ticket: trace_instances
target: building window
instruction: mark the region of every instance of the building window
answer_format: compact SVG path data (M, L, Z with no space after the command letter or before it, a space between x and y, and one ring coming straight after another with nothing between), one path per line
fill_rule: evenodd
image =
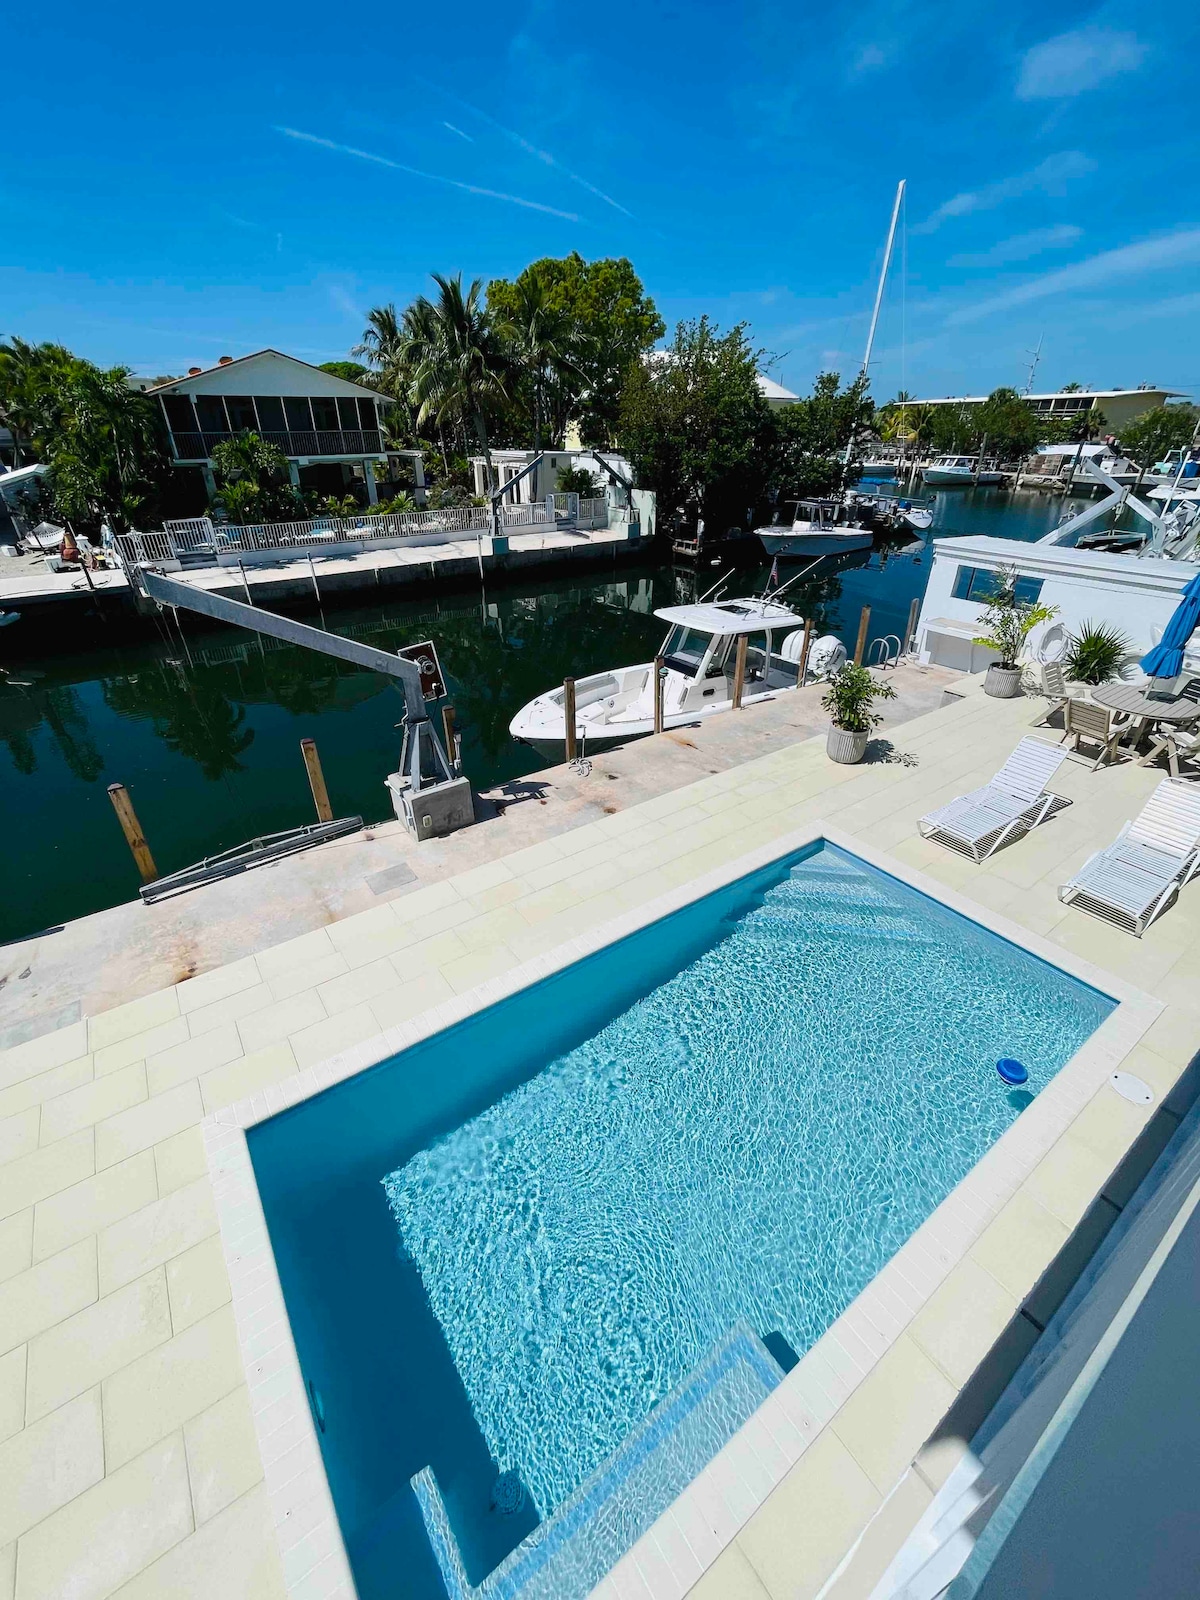
M222 396L201 395L196 398L196 409L201 430L206 433L229 433Z
M343 430L354 431L359 428L358 414L356 401L352 398L340 398L337 403L340 425Z
M960 566L957 571L952 591L952 598L987 605L996 591L996 573L988 569ZM1014 592L1016 600L1020 603L1034 605L1039 600L1044 580L1027 577L1019 577L1016 582Z
M276 397L256 396L255 401L260 429L265 432L283 432L286 426L282 399Z
M311 397L311 403L315 428L322 431L338 431L339 423L336 401L330 398Z
M286 398L284 402L288 429L294 431L311 431L313 426L312 419L307 398Z
M198 431L196 418L191 401L185 396L163 396L163 404L168 426L172 433L178 434Z
M373 430L379 427L378 418L374 401L367 399L358 399L357 405L360 427L365 430Z
M258 426L253 399L251 397L227 396L225 403L230 425L234 432L246 431L256 431Z

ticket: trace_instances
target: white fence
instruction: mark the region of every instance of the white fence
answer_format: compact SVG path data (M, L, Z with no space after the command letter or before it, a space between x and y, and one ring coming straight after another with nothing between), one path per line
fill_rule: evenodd
M491 510L487 505L425 511L371 514L350 518L323 517L311 520L252 525L215 525L208 517L167 521L162 532L118 535L118 545L127 563L160 562L198 555L216 557L225 553L316 548L345 542L363 544L432 535L477 537L492 531ZM502 503L498 508L498 529L503 532L554 528L560 520L569 520L582 529L608 526L609 508L603 499L581 499L574 494L550 496L546 501L529 504Z

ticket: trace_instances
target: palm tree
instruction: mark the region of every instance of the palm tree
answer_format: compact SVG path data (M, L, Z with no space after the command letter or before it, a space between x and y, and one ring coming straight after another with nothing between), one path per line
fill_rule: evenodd
M370 364L386 370L392 363L400 343L400 329L394 303L374 308L368 313L367 322L361 341L351 349L351 355L364 358Z
M412 370L411 395L418 409L418 424L432 418L439 423L450 417L473 429L485 460L489 489L495 485L486 421L486 405L507 398L512 364L481 302L484 283L476 278L464 294L461 273L450 279L435 273L432 277L440 292L432 303L421 296L411 309L415 326L421 330L419 344L411 351Z
M534 449L541 451L543 427L549 419L549 400L556 390L568 403L578 392L575 385L569 399L561 393L572 379L581 381L584 375L576 359L578 342L573 320L566 311L549 304L543 280L522 275L516 282L514 302L496 328L509 345L517 363L528 377L531 391Z
M45 438L61 420L63 406L62 387L79 364L65 347L52 343L32 344L14 335L7 344L0 344L0 421L13 433L15 466L21 466L25 451L39 452L45 447Z

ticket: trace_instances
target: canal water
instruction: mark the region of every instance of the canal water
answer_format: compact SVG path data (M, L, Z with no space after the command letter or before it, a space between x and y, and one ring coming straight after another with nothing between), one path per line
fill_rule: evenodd
M36 654L22 654L19 623L0 638L0 944L132 898L139 882L105 791L114 780L127 785L161 873L173 871L253 837L310 822L314 815L298 741L310 735L317 743L335 813L378 821L390 814L384 776L397 768L402 700L392 682L324 656L217 627L106 638L104 624L94 621L87 639L48 655L44 635L30 635ZM388 650L432 637L437 647L463 737L464 770L479 788L520 777L545 764L533 750L510 740L507 725L520 705L563 679L645 659L654 653L665 631L653 610L697 598L721 570L641 561L588 574L404 601L324 609L328 628ZM933 538L974 532L1030 541L1050 530L1064 513L1063 500L1033 493L965 490L939 494L934 525L921 540L878 542L872 551L825 562L788 592L789 604L852 647L862 605L872 607L870 637L902 633L911 601L925 592ZM731 592L760 592L767 579L767 564L743 568Z

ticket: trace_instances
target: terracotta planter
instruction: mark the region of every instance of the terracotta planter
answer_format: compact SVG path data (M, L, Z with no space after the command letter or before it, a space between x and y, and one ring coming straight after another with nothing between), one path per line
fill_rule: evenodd
M869 738L869 732L844 729L832 724L827 733L827 754L832 760L841 764L855 764L861 761L864 755Z
M1005 667L994 663L987 670L984 683L984 693L993 698L1013 698L1019 693L1022 674L1021 667Z

